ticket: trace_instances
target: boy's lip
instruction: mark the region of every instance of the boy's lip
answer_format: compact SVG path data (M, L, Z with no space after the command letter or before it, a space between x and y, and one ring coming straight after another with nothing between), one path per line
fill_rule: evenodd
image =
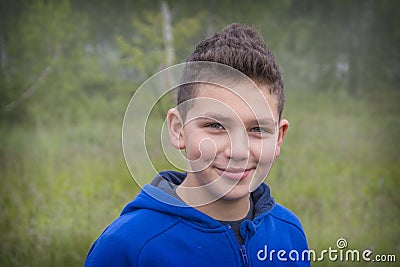
M251 169L237 168L222 168L216 167L217 173L221 176L228 178L237 180L246 178L248 175Z

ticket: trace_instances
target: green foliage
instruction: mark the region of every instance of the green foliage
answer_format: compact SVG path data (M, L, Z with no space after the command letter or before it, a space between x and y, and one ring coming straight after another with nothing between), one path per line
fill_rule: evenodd
M286 35L291 39L289 44L294 54L289 54L290 58L284 60L293 60L293 55L304 64L301 71L303 80L309 83L310 87L326 90L341 87L346 88L348 92L354 96L361 94L366 90L379 90L383 84L392 88L398 88L400 84L398 79L400 70L398 62L400 58L396 48L399 37L398 33L399 17L395 15L398 3L394 1L378 1L372 0L364 1L355 0L351 1L294 1L286 10L292 19ZM299 80L296 74L294 81L290 78L290 82ZM289 74L296 70L290 68Z
M184 16L177 21L173 26L174 40L174 44L177 56L178 62L185 62L188 56L193 50L196 44L201 41L202 37L206 35L206 28L202 25L203 21L207 20L207 15L204 11L200 11L194 16L189 16L191 17Z
M121 53L121 63L126 67L134 66L139 72L143 74L143 77L147 77L154 73L155 70L158 70L164 61L165 57L165 52L163 48L162 29L162 18L160 12L153 12L146 10L141 14L141 17L134 17L133 22L133 29L135 30L133 36L127 40L122 36L118 36L117 40Z
M23 14L18 18L10 18L11 21L7 32L3 33L3 38L8 41L3 43L1 48L3 56L2 59L1 80L1 97L0 105L3 107L10 102L17 99L21 95L31 90L29 88L41 82L40 77L47 76L46 69L52 62L52 58L59 55L62 43L68 39L68 34L64 33L71 33L68 17L70 13L68 2L64 1L57 4L50 2L46 5L41 0L25 4Z
M125 68L132 69L136 75L136 79L142 80L152 75L158 71L166 67L166 55L165 44L163 38L163 26L164 22L159 7L155 5L155 8L150 10L146 9L132 18L132 32L127 35L120 34L115 38L120 52L120 59L119 64ZM174 36L173 43L176 51L179 51L178 56L179 62L183 62L188 55L199 40L199 33L202 33L202 27L201 22L205 17L205 12L200 12L194 16L189 17L185 16L176 18L172 23L173 35Z
M268 180L277 199L293 209L301 217L312 248L330 247L340 237L346 237L351 246L360 249L372 248L376 251L396 253L399 232L396 226L399 222L399 200L396 191L400 184L397 178L400 174L397 160L399 153L398 149L391 145L399 141L400 120L396 119L399 109L382 107L382 103L390 103L389 98L395 99L399 97L398 93L384 96L374 95L374 99L370 101L363 99L354 102L345 95L323 94L319 93L302 95L290 92L286 115L292 123L285 141L282 156L277 162Z
M82 266L88 247L105 224L117 217L123 205L136 194L137 189L125 166L120 147L120 121L104 121L80 123L75 126L71 125L45 126L38 128L13 127L7 130L1 128L1 178L0 199L3 208L0 214L0 236L3 241L0 245L0 266Z
M399 202L398 194L400 169L398 164L399 152L395 144L399 142L400 122L396 115L400 111L396 101L400 97L397 92L385 95L368 95L371 99L365 98L355 101L345 95L288 92L288 101L285 115L291 123L282 151L267 180L277 201L292 209L301 219L309 240L310 247L319 251L330 246L334 247L338 237L346 237L352 248L363 249L370 248L376 253L395 253L398 246ZM0 266L81 266L90 245L106 226L118 215L124 204L132 199L138 191L125 165L121 150L121 117L123 110L106 119L82 120L74 124L60 122L56 127L49 125L30 127L19 125L1 129L0 158L1 179L0 198L3 207L0 218ZM171 168L155 145L159 136L149 135L155 141L148 140L151 158L159 170ZM96 99L92 105L103 106L102 99ZM121 102L107 108L127 105ZM143 155L137 155L138 168ZM149 125L149 131L155 132L154 125ZM145 176L147 170L139 170ZM388 103L384 107L378 103ZM327 261L320 266L327 266Z
M119 213L124 204L133 198L139 189L133 181L124 162L121 146L121 127L125 109L131 96L141 82L165 66L165 45L162 38L162 18L160 1L80 1L75 0L49 1L41 0L19 1L0 1L0 202L0 266L81 266L91 243ZM307 233L311 248L322 249L332 246L343 235L352 247L360 249L369 248L378 253L397 253L399 245L399 153L400 122L398 118L400 55L397 48L400 39L398 1L377 1L209 1L172 1L168 3L171 11L175 62L182 63L200 40L232 22L257 25L274 53L283 71L287 90L287 104L284 111L291 124L281 155L267 180L275 198L298 214ZM167 96L156 107L149 123L148 150L158 170L170 168L159 148L158 125L162 123L165 110L172 102ZM146 158L138 154L138 166ZM150 175L148 170L138 170L144 176ZM314 264L327 267L328 262Z

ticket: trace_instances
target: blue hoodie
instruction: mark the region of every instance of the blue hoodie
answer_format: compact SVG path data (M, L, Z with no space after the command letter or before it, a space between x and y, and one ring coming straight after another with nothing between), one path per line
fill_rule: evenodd
M254 201L255 215L254 221L247 220L243 222L240 228L240 233L244 239L244 244L239 244L235 237L230 225L224 225L205 214L185 204L172 193L172 187L167 183L180 184L187 174L171 171L159 173L164 179L156 178L152 185L145 185L137 197L124 208L120 216L109 226L104 231L91 247L85 262L86 267L97 266L141 266L145 267L162 266L214 266L311 266L307 257L307 243L305 235L299 220L291 211L276 203L271 196L267 185L263 184L250 195Z

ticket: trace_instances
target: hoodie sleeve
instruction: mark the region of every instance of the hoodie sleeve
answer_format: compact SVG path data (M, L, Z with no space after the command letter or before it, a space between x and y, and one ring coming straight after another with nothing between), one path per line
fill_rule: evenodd
M126 250L126 247L122 246L123 242L117 238L113 237L107 237L101 236L92 246L89 251L85 263L84 267L120 266L118 267L130 266L128 267L136 266L129 258L129 254Z

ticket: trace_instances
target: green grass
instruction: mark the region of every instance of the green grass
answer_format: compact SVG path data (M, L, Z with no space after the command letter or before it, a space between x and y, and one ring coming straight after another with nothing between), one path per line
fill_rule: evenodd
M397 193L400 186L400 157L398 143L400 135L399 107L396 103L399 98L399 94L369 96L357 101L349 99L344 95L326 94L311 94L292 93L288 98L286 115L291 123L281 155L267 180L277 201L292 209L301 219L309 240L309 247L319 251L330 246L335 249L337 239L343 237L347 239L350 248L359 250L370 249L376 253L399 254L400 246L400 198ZM327 261L314 266L329 266ZM331 264L335 266L341 265L336 262Z
M400 155L398 146L400 133L399 105L400 95L393 92L368 95L356 100L348 98L345 94L301 92L288 92L285 115L291 123L281 154L267 179L276 200L294 211L302 221L308 238L310 247L318 251L329 247L336 248L336 239L346 237L350 248L362 250L368 248L377 253L396 254L399 261L400 239L400 198L397 193L400 186ZM47 124L0 126L0 204L0 266L82 266L87 252L91 244L108 224L118 216L123 206L137 194L138 189L128 171L123 158L121 144L122 109L103 119L99 115L94 119L82 113L79 120ZM159 154L160 159L155 159L159 168L168 166ZM314 263L314 266L328 266L330 262ZM138 155L138 163L142 159L143 155ZM330 265L340 266L339 261ZM155 150L153 158L158 155Z
M83 125L60 125L49 128L26 129L19 127L2 131L2 157L0 200L2 204L2 210L0 214L0 266L81 266L90 244L103 228L117 216L125 203L133 198L137 192L137 188L125 165L120 147L120 124L115 122L115 128L109 128L105 122L98 125L94 122Z

